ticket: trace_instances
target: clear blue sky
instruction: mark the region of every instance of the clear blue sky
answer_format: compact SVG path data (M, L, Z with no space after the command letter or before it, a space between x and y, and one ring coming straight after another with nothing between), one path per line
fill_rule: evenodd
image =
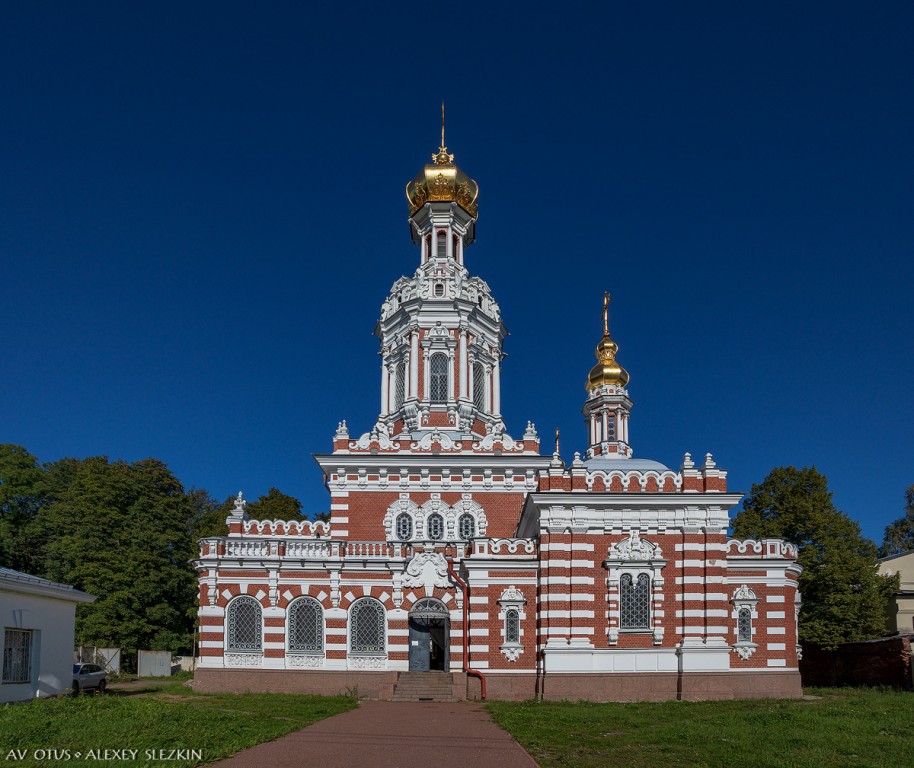
M252 499L273 485L301 499L309 515L329 507L311 452L326 452L338 420L346 418L355 433L368 429L379 409L379 361L372 329L391 282L416 268L402 188L437 148L439 100L447 99L449 150L480 185L478 241L466 254L469 269L489 281L510 331L501 397L509 431L518 436L531 418L546 436L561 427L565 458L584 447L583 386L599 336L602 292L612 291L612 326L635 404L630 430L635 453L678 467L683 452L712 453L741 492L779 465L816 465L829 479L837 503L879 541L884 525L901 514L904 488L914 482L912 198L914 173L914 3L566 3L558 6L254 3L28 3L5 3L0 20L0 305L2 309L0 441L21 443L42 460L103 454L132 461L152 455L168 463L182 481L223 497L241 488Z

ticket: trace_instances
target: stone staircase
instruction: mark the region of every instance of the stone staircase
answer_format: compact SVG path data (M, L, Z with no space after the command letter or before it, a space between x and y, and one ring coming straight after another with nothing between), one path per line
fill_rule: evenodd
M453 674L439 671L431 672L399 672L391 701L408 701L453 702L458 701L454 693Z

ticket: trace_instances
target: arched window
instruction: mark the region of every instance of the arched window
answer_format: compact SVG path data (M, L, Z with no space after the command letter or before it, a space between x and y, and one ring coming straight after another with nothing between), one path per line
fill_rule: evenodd
M453 259L457 260L459 252L459 238L455 235L452 240L452 249Z
M620 580L620 629L649 629L650 577L646 574L640 574L635 581L631 574L623 574Z
M444 537L444 518L439 513L434 513L427 518L426 528L428 539L435 541L441 541Z
M739 608L737 623L737 641L743 643L752 643L752 622L751 609L748 607Z
M402 407L405 397L406 362L397 365L396 371L395 390L395 398L394 409L397 410Z
M463 513L458 519L458 524L457 526L459 539L464 540L471 540L475 535L475 520L472 515L468 513Z
M440 298L444 297L445 291L443 283L436 283L434 289L434 295L436 298Z
M396 519L396 530L397 538L403 541L407 541L412 538L413 528L413 524L411 516L407 513L403 512Z
M228 630L227 651L262 651L262 612L260 603L251 596L243 596L235 599L229 604L226 616Z
M384 608L378 601L370 598L361 598L354 603L350 612L350 653L381 654L385 651L386 622Z
M288 611L288 628L287 633L289 651L316 653L322 653L324 632L322 607L314 598L305 597L294 600L290 605Z
M473 403L477 410L481 411L485 411L485 371L484 367L481 363L477 362L473 364Z
M447 402L448 396L448 358L446 354L440 353L436 353L431 356L430 361L430 400L434 403L442 403Z
M516 644L520 642L520 631L519 614L518 610L513 608L506 611L505 618L505 642L509 644Z
M447 234L445 230L440 230L437 235L437 259L445 259L447 255L446 251L447 245Z

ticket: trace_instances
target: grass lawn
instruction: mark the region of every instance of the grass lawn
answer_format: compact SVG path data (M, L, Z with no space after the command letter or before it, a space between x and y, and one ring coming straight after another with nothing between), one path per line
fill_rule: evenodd
M487 705L495 721L521 743L541 767L611 768L903 768L914 764L914 693L882 690L880 689L809 689L805 692L821 698L810 700L743 700L714 702L616 703L522 703L492 702Z
M356 706L355 698L257 694L195 694L186 685L167 683L134 690L76 697L39 700L17 705L0 706L0 761L12 765L128 766L159 765L180 768L207 763L265 741L269 741L331 715L350 710ZM160 761L158 750L199 750L201 757L165 754L169 759ZM139 749L133 759L120 759L123 755L103 755L105 750ZM12 750L26 750L26 757L19 759ZM147 749L156 750L155 761L146 754ZM57 749L57 755L35 751Z

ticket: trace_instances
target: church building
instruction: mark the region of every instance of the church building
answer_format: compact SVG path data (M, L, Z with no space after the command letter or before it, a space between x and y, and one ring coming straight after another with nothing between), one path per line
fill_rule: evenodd
M796 546L779 539L741 541L728 538L729 512L742 497L727 490L727 473L707 455L696 463L687 452L678 469L634 456L628 372L616 360L619 349L609 330L606 296L595 364L587 376L583 405L585 449L566 464L558 452L543 455L537 430L530 421L516 439L502 420L501 368L506 329L487 282L467 271L467 253L476 236L478 184L457 167L443 142L429 165L407 185L409 225L419 264L413 276L397 279L383 303L375 330L382 358L377 421L364 434L352 433L341 420L328 453L315 455L329 492L329 522L249 520L241 493L228 520L229 535L199 541L199 655L194 687L205 691L357 692L359 696L399 700L522 699L657 700L800 695Z

